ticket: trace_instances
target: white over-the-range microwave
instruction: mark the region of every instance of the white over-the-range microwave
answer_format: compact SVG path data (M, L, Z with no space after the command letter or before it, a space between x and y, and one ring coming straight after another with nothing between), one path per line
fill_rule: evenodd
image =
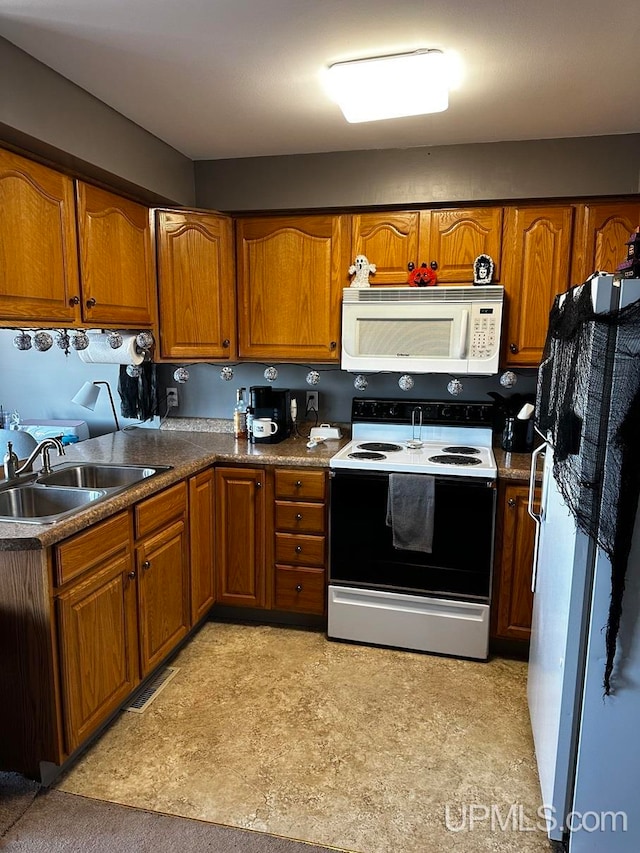
M397 371L402 372L489 375L498 373L504 290L501 285L475 286L391 287L345 288L343 292L342 313L342 341L341 368L350 371Z

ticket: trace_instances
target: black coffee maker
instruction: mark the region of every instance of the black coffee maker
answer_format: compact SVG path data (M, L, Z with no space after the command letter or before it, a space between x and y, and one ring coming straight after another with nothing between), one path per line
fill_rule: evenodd
M290 436L292 427L291 414L291 394L289 389L274 388L270 386L251 386L249 390L249 405L254 419L261 418L268 418L277 424L278 429L275 434L255 439L251 434L251 441L257 444L264 443L278 443Z
M500 445L504 451L521 452L531 452L534 441L534 423L533 418L520 419L516 417L527 403L533 404L535 400L534 394L513 394L509 398L495 392L487 392L496 402L494 422L494 431L500 435Z

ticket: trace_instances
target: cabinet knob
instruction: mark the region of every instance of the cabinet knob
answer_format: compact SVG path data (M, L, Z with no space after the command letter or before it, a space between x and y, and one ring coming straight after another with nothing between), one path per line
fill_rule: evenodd
M228 339L224 339L222 342L223 349L224 348L229 348L230 344L230 340Z
M94 307L96 304L96 299L92 297L87 300L86 301L86 305L89 309L90 308Z
M509 348L510 352L513 354L517 354L519 351L519 346L515 343L510 343Z
M80 303L80 299L78 295L71 297L69 300L69 305L72 306L78 305Z
M301 552L302 554L302 546L298 545L295 548L296 553L300 554Z
M300 513L297 513L295 517L297 521L301 521L303 517L304 516Z
M262 488L262 484L259 480L257 483L256 481L256 488L258 489Z
M301 488L302 486L302 481L298 480L295 483L295 487L297 488Z
M142 563L142 567L145 571L150 569L151 567L151 562L147 560L146 560Z
M329 346L331 350L335 350L337 346L337 342L335 341L331 341Z
M136 576L136 574L135 570L131 570L133 571L128 572L128 578L132 580L134 580Z
M301 584L297 584L295 588L296 592L301 592L303 588Z
M509 507L513 508L514 507L516 506L516 501L514 498L510 498L507 502Z

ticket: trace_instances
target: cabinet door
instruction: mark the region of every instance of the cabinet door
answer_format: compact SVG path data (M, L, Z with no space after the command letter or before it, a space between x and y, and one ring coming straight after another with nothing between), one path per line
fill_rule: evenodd
M413 262L416 266L420 265L419 249L421 229L428 225L428 214L422 214L418 211L399 212L391 213L368 213L351 216L351 263L357 254L364 254L370 262L376 265L376 273L371 275L370 280L371 285L406 285L409 273L408 263Z
M631 233L640 225L640 202L625 201L617 203L590 203L577 206L571 278L573 284L583 283L595 270L613 273L618 265L627 258L627 248L626 243Z
M84 321L109 325L136 326L149 326L155 321L155 287L149 210L144 206L79 181L77 187L78 220L82 292L82 309Z
M507 484L502 491L498 528L498 539L501 549L497 565L498 574L495 625L495 635L505 639L528 640L530 636L533 601L531 586L535 529L534 523L527 511L528 484ZM539 508L540 493L537 489L534 504Z
M191 478L189 484L190 563L191 571L191 619L193 625L202 618L214 603L215 599L214 566L214 531L215 519L214 488L215 480L213 467Z
M181 519L155 535L148 538L136 547L140 636L141 666L143 678L162 661L186 634L190 626L188 546L185 521Z
M437 275L439 284L473 283L474 273L473 267L476 257L481 254L488 254L494 262L493 283L500 282L500 268L502 241L502 208L478 208L474 209L436 210L430 211L430 222L428 230L428 246L421 247L421 261L438 263Z
M160 210L157 214L157 231L160 347L162 357L184 359L228 359L236 357L236 345L235 290L232 221L230 217L213 214Z
M62 324L72 323L78 320L79 286L73 183L67 176L6 151L0 151L0 318L19 321L49 321Z
M342 287L348 283L348 242L344 237L348 219L339 216L321 215L244 219L237 222L237 254L239 317L239 355L244 358L290 361L339 361L339 336Z
M135 580L130 551L126 547L120 554L112 559L100 571L87 575L56 598L66 750L70 753L84 741L126 698L138 684L137 625Z
M216 599L219 604L260 608L266 607L266 570L265 547L266 528L265 509L265 473L262 469L218 468L216 472L216 553L217 594Z
M549 313L555 296L569 287L569 268L573 209L569 207L537 207L533 208L507 208L505 214L505 227L502 277L505 289L507 322L503 334L504 349L503 364L516 367L536 367L541 359L548 326Z

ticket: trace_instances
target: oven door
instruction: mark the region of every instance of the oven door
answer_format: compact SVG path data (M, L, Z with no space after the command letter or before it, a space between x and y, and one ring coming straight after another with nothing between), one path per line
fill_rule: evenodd
M382 472L365 472L350 470L331 471L330 528L330 584L489 603L491 586L496 495L495 480L461 477L435 477L434 516L432 554L395 549L392 543L392 531L386 524L389 474Z

